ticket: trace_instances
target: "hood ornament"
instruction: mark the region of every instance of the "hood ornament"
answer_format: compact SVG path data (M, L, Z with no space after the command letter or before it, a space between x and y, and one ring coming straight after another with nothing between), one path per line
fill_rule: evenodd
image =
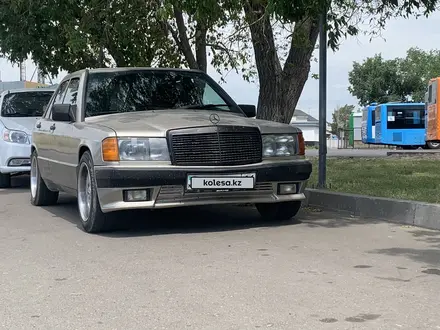
M211 114L209 118L209 120L210 120L212 124L216 125L220 122L220 118L218 114Z

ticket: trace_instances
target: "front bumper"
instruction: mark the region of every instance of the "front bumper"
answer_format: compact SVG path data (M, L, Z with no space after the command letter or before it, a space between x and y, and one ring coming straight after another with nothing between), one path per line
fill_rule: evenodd
M299 160L286 163L276 163L214 168L182 167L168 166L161 168L127 168L100 166L95 166L95 174L100 204L103 212L107 212L130 209L152 209L215 204L267 203L305 200L304 189L312 171L312 164L306 160ZM218 176L236 174L247 174L256 173L255 186L253 190L208 191L190 192L186 189L188 175L213 175ZM150 197L148 201L124 202L124 191L134 189L149 189ZM279 195L278 188L279 183L297 183L296 193Z
M30 160L31 146L28 144L21 144L5 142L1 140L0 143L0 173L6 174L9 173L13 173L30 172Z

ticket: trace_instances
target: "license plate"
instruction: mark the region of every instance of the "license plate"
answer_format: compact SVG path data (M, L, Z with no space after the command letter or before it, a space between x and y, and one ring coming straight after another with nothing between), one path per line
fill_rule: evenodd
M253 189L255 185L255 174L235 174L233 175L201 176L193 175L188 175L187 186L187 190L219 190L242 189Z

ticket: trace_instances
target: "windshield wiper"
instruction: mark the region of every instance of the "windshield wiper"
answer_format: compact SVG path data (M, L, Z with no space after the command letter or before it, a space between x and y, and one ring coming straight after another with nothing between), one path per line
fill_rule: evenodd
M230 106L226 104L196 104L194 105L184 106L180 108L185 109L199 109L203 110L204 109L208 109L220 107L227 107L229 108Z

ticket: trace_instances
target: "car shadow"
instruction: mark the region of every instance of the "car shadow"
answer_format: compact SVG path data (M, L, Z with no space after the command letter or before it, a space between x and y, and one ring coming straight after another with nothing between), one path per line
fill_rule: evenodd
M257 228L264 228L294 225L301 223L298 219L294 219L287 221L268 221L261 218L256 209L252 206L228 206L223 205L219 206L183 207L170 209L154 210L142 210L115 212L111 214L112 230L98 235L114 238L174 234L184 234L208 232L217 232ZM42 207L54 216L69 222L81 228L76 201L77 198L61 194L57 205Z
M30 183L30 179L29 175L16 175L11 178L11 187L9 188L5 188L0 190L0 196L3 195L7 195L26 192L29 190Z
M334 229L349 226L379 223L384 221L371 219L361 219L353 216L348 213L327 211L323 212L319 209L308 207L303 208L295 219L287 221L270 221L262 219L256 209L250 205L243 206L215 205L217 206L185 207L150 211L144 210L117 212L112 213L112 231L99 234L108 237L141 236L183 233L214 232L258 228L264 228L294 225L302 223L308 227L313 228L321 227ZM61 193L57 205L42 207L54 216L69 222L81 229L76 198ZM29 190L29 175L15 176L12 181L12 188L0 191L0 195L21 192Z

